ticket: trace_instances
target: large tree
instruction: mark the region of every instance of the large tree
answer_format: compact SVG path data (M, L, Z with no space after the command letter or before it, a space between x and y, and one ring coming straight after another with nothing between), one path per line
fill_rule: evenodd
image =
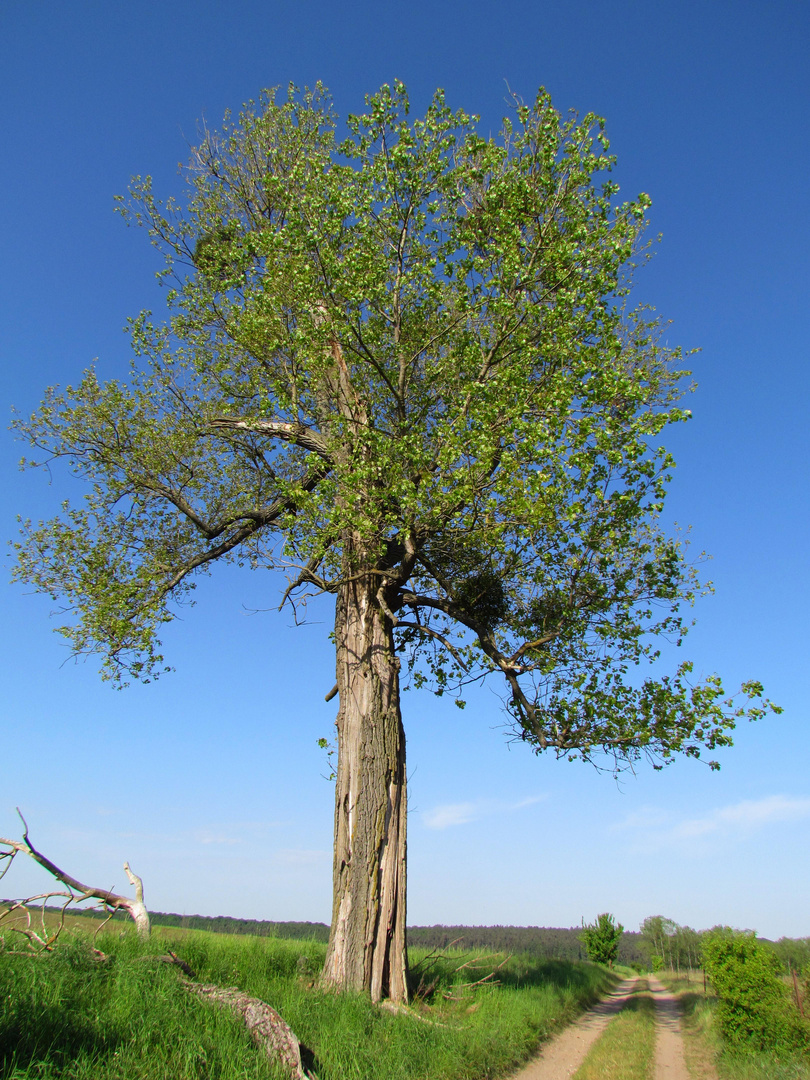
M502 678L515 732L539 752L590 759L606 752L617 768L647 754L656 763L729 744L737 709L714 676L690 686L687 663L670 676L638 668L656 657L656 639L683 637L680 605L691 602L697 584L680 545L658 526L671 460L658 441L665 425L682 421L680 354L663 345L654 315L627 305L631 274L640 258L648 197L619 203L602 119L559 115L543 90L531 106L517 101L497 138L479 135L475 119L449 109L438 92L423 118L411 119L405 88L399 82L368 99L365 115L348 117L342 137L325 91L266 93L218 133L203 129L191 160L187 201L157 202L148 179L136 179L123 209L165 254L170 316L162 324L145 312L131 322L134 358L129 379L101 384L91 369L77 386L51 393L21 431L38 449L38 463L63 457L88 487L83 503L25 531L16 575L65 602L70 617L61 630L76 653L100 652L108 676L148 679L165 670L158 634L199 573L219 559L285 569L290 577L284 600L323 592L335 598L338 749L332 931L323 979L336 985L407 1000L405 929L406 805L405 740L400 710L401 657L413 682L447 693L492 673Z

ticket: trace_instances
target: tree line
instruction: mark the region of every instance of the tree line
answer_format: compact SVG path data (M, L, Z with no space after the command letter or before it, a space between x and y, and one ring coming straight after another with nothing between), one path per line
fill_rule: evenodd
M406 931L408 948L488 950L529 955L542 959L583 960L587 958L581 927L561 928L536 926L436 924L428 926L409 926ZM706 938L724 928L696 930L666 917L658 915L646 918L637 932L624 930L620 938L617 963L646 969L696 970L703 967L703 948ZM208 932L328 942L330 926L321 922L242 919L233 917L150 912L151 925ZM783 937L775 941L758 937L758 942L774 955L785 973L810 971L810 936L801 938ZM82 916L101 919L99 912L85 912Z
M650 970L669 969L677 971L704 967L704 946L709 938L728 931L728 927L716 926L708 930L698 931L687 925L679 925L673 920L659 915L647 917L642 924L638 938L638 945ZM783 937L775 941L758 939L760 944L776 958L784 973L810 971L810 937L798 938Z

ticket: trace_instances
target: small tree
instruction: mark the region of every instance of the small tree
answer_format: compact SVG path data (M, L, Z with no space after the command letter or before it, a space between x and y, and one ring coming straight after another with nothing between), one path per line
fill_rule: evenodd
M619 944L624 928L620 923L616 923L612 914L608 913L599 914L594 924L584 924L580 937L585 947L588 959L594 962L605 964L612 967L618 953Z
M166 670L158 634L201 574L221 560L282 569L290 575L282 606L321 592L333 596L338 710L332 930L323 979L337 986L407 999L405 737L400 708L400 675L460 696L466 682L494 675L503 681L515 733L535 751L594 761L606 753L616 769L647 755L655 765L729 744L737 716L760 717L764 707L735 708L715 675L692 686L687 662L670 675L642 674L638 666L655 660L658 636L679 641L687 628L678 610L698 588L680 544L658 526L672 460L659 442L666 425L682 422L680 354L662 344L657 319L626 304L650 199L619 203L602 119L559 116L544 90L530 107L519 102L498 137L484 137L437 93L424 118L412 119L404 86L382 87L339 143L331 103L321 88L280 101L270 92L219 133L204 131L190 163L188 205L157 203L148 180L135 180L129 212L165 254L170 320L163 326L144 313L131 322L134 362L129 381L100 384L93 370L63 393L52 391L20 432L38 449L38 465L62 458L87 485L85 503L24 531L16 577L65 602L70 616L61 630L76 653L99 652L108 677L150 679Z

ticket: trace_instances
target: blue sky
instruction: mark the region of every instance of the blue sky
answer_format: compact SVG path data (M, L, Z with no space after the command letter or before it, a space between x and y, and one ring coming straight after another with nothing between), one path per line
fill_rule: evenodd
M806 700L808 581L808 139L810 11L804 2L522 2L354 3L182 0L171 3L3 0L0 9L3 166L0 172L0 387L3 406L31 412L48 384L72 382L95 357L102 376L123 375L128 361L126 317L163 304L148 239L113 215L113 199L136 173L151 174L163 195L181 191L177 172L202 116L213 126L265 86L325 82L344 116L384 82L405 80L417 111L441 85L451 104L480 114L483 131L498 129L508 86L529 99L543 83L559 109L594 110L606 117L623 195L651 194L651 232L664 238L635 293L672 321L668 340L703 351L694 358L693 420L668 436L678 464L665 517L691 527L695 550L711 551L716 595L697 604L698 624L684 648L699 673L720 672L729 687L756 676L786 713L742 729L719 774L685 760L659 774L643 767L618 782L587 767L537 758L506 740L498 687L483 688L462 713L425 693L404 695L410 778L409 922L571 925L609 909L630 929L656 912L700 928L720 922L755 928L766 937L810 935L810 730ZM49 623L50 602L17 586L2 586L0 836L20 833L13 807L22 806L38 847L85 881L124 888L124 858L144 877L147 903L154 909L277 919L330 919L332 789L317 738L331 734L335 708L322 699L334 681L327 604L301 629L275 612L281 581L269 573L219 569L198 588L197 602L166 634L167 655L177 672L156 685L116 691L100 681L93 664L70 662ZM76 488L63 477L16 471L24 447L2 436L3 536L14 538L16 515L49 517ZM6 895L47 887L36 869L15 866L3 884Z

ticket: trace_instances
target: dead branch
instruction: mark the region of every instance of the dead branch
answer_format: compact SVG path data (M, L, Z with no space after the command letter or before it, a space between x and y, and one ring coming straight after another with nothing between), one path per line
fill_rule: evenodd
M487 957L484 955L475 957L463 963L453 970L456 973L469 967L474 967Z
M126 911L135 923L139 937L146 940L150 933L150 920L143 898L143 884L141 879L131 871L128 863L124 862L124 869L131 884L135 886L136 896L134 900L108 890L86 885L62 870L34 847L29 838L27 822L18 807L17 812L23 824L23 836L21 841L0 837L0 846L9 849L0 854L0 860L8 860L2 871L1 877L7 872L15 856L21 852L29 856L67 888L67 892L52 892L18 902L23 906L36 900L43 899L43 929L44 925L44 905L49 897L65 897L66 901L63 908L62 925L64 921L64 910L72 903L81 903L88 900L96 900L108 911L113 913L117 910ZM50 948L49 944L43 942L41 947ZM15 906L18 901L11 901Z
M427 973L443 959L449 959L449 953L439 951L439 946L411 968L412 979L419 975L419 984L413 995L415 1001L426 1000L436 988L441 978L440 973L432 981L426 984L425 979ZM460 937L451 941L445 948L449 950L464 938Z
M196 980L196 975L189 965L180 958L172 950L168 950L167 953L157 958L162 962L167 963L179 967L189 979Z
M383 1000L377 1003L378 1007L394 1015L398 1015L407 1016L418 1021L435 1027L446 1028L448 1025L423 1016L418 1013L412 1008L403 1004L393 1002L389 1000Z
M480 979L474 981L463 983L458 983L454 985L454 990L461 991L461 995L455 995L451 993L447 993L443 994L444 998L448 1000L460 1001L464 999L464 991L468 991L485 984L492 985L499 985L501 981L494 978L496 973L507 964L513 954L509 954L491 971ZM469 961L455 970L459 971L471 966L483 959L483 957L478 957L473 961Z
M422 971L423 965L427 965L424 970L428 970L442 959L449 959L447 952L440 952L438 948L443 948L448 950L463 940L463 935L453 940L446 946L436 948L410 969L414 975ZM428 961L433 961L429 965Z
M292 1080L308 1080L302 1064L299 1042L289 1026L278 1013L263 1001L249 996L236 988L221 988L217 986L186 982L187 988L196 995L226 1008L240 1015L254 1040L274 1063L280 1062Z

